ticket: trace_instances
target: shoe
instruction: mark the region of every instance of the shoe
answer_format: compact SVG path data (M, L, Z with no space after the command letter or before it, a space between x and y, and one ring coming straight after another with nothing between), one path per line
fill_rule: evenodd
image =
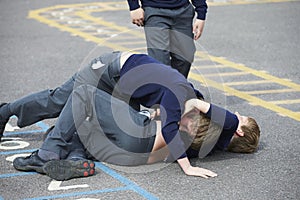
M9 120L9 117L8 119L4 119L0 114L0 141L1 143L1 139L3 135L5 128L6 125ZM2 103L1 105L0 103L0 108L3 106L7 104L8 103Z
M38 151L34 151L30 156L24 157L18 157L14 159L13 164L14 168L18 170L25 171L35 171L39 173L45 174L43 167L48 161L46 161L42 159L38 156Z
M93 175L94 175L95 171L95 163L92 161L79 159L81 160L52 160L46 163L44 167L44 170L47 175L53 179L60 181L68 180L73 178L86 177Z

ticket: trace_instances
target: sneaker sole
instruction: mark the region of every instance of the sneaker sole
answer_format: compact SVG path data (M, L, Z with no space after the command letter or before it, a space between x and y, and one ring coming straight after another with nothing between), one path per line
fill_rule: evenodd
M53 179L60 181L68 180L73 178L86 177L93 175L94 175L95 171L95 165L93 161L87 160L76 160L78 161L70 160L51 160L44 165L43 169L46 174Z
M39 166L33 166L29 165L23 166L19 164L14 160L13 163L14 168L21 171L35 171L42 174L45 174L45 171L44 173L43 167Z

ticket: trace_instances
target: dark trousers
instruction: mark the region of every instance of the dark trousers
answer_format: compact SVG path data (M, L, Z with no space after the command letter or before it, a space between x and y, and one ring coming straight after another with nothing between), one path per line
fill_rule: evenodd
M114 87L118 78L120 74L120 70L119 59L120 54L118 51L113 53L103 54L98 58L94 59L89 65L82 69L77 73L73 75L70 79L60 86L53 90L46 90L39 92L26 96L8 104L9 113L5 113L9 116L4 116L4 118L8 118L13 115L18 117L17 125L20 127L28 126L45 119L58 117L65 104L73 90L75 88L83 84L91 85L110 93L114 90ZM93 69L93 66L98 65L96 64L100 62L104 64L101 68L97 68Z
M72 150L82 148L74 140L74 133L76 131L83 145L92 156L97 160L119 165L135 165L146 164L148 159L149 153L152 149L156 133L156 123L132 108L125 102L116 98L105 92L89 85L81 85L74 90L70 96L57 121L54 128L50 133L43 144L41 149L54 152L62 159L66 158Z
M178 9L165 9L149 7L144 7L145 13L145 24L144 28L147 44L148 55L169 66L171 66L176 69L187 78L192 62L193 62L195 50L196 50L193 38L192 26L193 24L193 19L195 12L193 7L190 3L186 6L182 7Z

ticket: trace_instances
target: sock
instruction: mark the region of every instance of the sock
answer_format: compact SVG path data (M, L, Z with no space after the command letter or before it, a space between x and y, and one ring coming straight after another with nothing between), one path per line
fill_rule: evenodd
M71 151L67 157L66 159L69 160L74 159L78 159L82 160L83 159L87 159L85 153L86 152L82 149L77 149L72 151Z
M60 158L58 154L53 152L41 149L39 149L38 154L38 155L41 159L46 161L53 160L59 160Z

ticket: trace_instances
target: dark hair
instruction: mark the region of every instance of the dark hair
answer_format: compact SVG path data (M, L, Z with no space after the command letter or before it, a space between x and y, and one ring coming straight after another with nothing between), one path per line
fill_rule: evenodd
M231 152L240 153L252 153L257 149L259 141L260 135L260 131L259 127L257 123L253 118L249 117L248 120L248 124L246 125L241 126L242 131L244 132L244 136L240 137L235 137L233 138L228 146L227 150Z

